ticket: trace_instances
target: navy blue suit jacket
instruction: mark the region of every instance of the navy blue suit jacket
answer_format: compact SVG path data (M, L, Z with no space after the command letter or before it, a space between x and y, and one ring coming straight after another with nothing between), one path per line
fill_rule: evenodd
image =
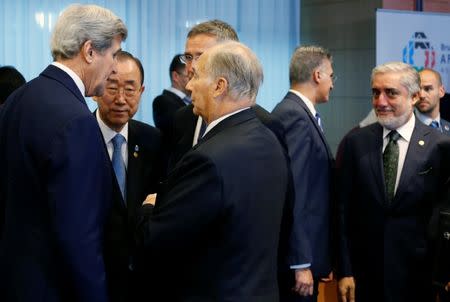
M0 119L0 195L5 211L5 219L0 249L0 301L107 301L107 292L102 251L104 222L111 202L112 170L97 122L88 108L82 95L69 75L51 64L36 78L15 92L2 110Z
M330 218L331 196L334 159L321 129L304 102L295 93L289 92L281 102L272 110L272 117L280 122L283 127L283 136L290 162L293 184L293 198L291 208L286 210L283 228L283 236L280 248L281 269L285 270L294 265L311 264L311 270L314 277L320 277L328 275L331 271L330 250Z
M274 134L257 119L253 110L244 110L223 120L202 138L199 143L186 153L168 177L166 193L159 195L153 212L143 222L140 229L148 260L152 260L150 268L159 290L163 289L163 296L154 301L221 301L274 302L278 301L278 294L276 274L277 268L277 249L284 197L286 193L288 177L287 165L282 148ZM172 289L175 281L178 288Z
M342 166L338 167L339 233L339 261L338 272L340 276L354 276L356 284L356 301L384 301L388 302L431 301L431 273L430 244L427 234L430 220L434 207L438 205L447 189L446 182L449 174L450 144L449 138L416 119L397 190L392 202L388 205L384 178L382 158L383 134L383 127L378 123L356 130L346 136L342 143Z

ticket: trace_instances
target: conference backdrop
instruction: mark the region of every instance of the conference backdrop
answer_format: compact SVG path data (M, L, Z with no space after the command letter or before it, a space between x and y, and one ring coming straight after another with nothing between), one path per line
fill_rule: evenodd
M376 17L376 61L377 65L391 61L401 61L412 65L419 71L424 68L431 68L440 72L447 93L450 93L450 14L385 10L377 10Z
M132 53L141 59L145 70L145 83L146 87L139 110L135 117L153 125L152 110L152 99L170 85L168 68L172 58L175 54L183 52L187 33L192 26L201 22L216 18L227 22L235 28L242 42L252 48L260 59L264 69L264 82L256 101L269 111L281 100L289 87L288 78L289 59L299 42L300 22L300 1L293 0L131 0L95 0L91 1L75 1L79 3L90 3L109 8L124 20L129 30L129 36L122 48ZM0 65L13 65L29 80L35 77L52 61L49 46L50 33L60 12L74 1L60 0L46 0L40 1L32 0L0 1ZM87 100L91 110L96 107L95 102Z

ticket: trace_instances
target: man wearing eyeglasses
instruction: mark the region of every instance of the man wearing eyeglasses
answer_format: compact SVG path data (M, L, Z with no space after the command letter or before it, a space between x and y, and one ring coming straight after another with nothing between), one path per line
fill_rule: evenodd
M95 113L98 122L112 163L118 184L114 189L114 200L107 224L105 228L105 264L110 291L111 301L138 301L138 289L146 288L140 283L138 251L134 243L134 229L136 212L148 194L156 192L156 187L160 177L162 166L162 146L160 132L155 128L146 124L132 119L138 108L141 96L145 88L143 84L144 78L144 71L140 61L128 52L122 51L117 54L117 72L108 77L105 92L102 97L93 97L98 104L98 109Z
M316 301L318 292L318 280L327 276L331 273L330 248L330 213L332 178L334 159L325 138L320 117L315 107L318 104L327 102L335 79L333 72L331 54L322 47L314 46L303 46L296 49L290 64L290 82L291 88L286 96L273 110L272 116L282 124L285 142L289 156L292 175L294 196L287 206L280 242L280 295L281 301Z
M156 97L153 101L153 117L155 125L161 132L164 139L169 139L172 135L173 117L175 112L179 109L189 105L191 101L189 96L190 92L186 89L186 85L189 79L184 61L181 60L181 54L177 54L173 58L169 68L169 71L171 83L171 87L163 90L162 94Z
M226 41L238 41L238 36L234 29L228 24L220 20L211 20L199 24L193 27L188 33L185 48L185 53L180 57L185 63L187 72L190 79L193 75L193 64L200 56L203 52L219 43ZM202 118L193 112L193 104L180 109L176 112L174 117L173 134L169 148L170 150L169 171L173 168L183 155L193 147L203 135L207 125ZM270 116L270 114L265 109L258 105L251 106L258 119L279 138L280 126Z

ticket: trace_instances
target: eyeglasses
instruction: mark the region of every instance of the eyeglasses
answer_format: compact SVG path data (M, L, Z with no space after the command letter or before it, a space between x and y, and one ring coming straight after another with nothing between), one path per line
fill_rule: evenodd
M115 96L119 95L122 90L122 94L126 97L131 97L135 96L138 90L138 89L126 87L108 87L107 86L106 91L110 96Z
M190 63L190 62L198 60L198 58L199 58L201 54L193 55L195 56L188 54L184 54L180 56L180 60L185 64Z
M330 74L328 74L322 71L318 71L325 74L329 76L330 76L331 80L332 80L333 84L336 83L337 79L337 76L332 73Z

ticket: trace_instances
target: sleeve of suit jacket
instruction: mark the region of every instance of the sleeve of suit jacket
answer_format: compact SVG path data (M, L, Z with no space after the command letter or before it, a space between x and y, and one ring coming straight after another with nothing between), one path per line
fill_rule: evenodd
M75 118L67 123L58 133L51 143L51 154L49 154L49 168L48 199L51 219L61 253L61 269L68 274L68 278L73 282L74 292L78 294L77 301L107 301L104 266L102 254L103 226L110 196L110 190L112 183L111 172L109 168L98 126L92 116L84 116Z
M138 236L145 249L151 254L156 256L169 254L201 241L201 235L212 221L216 221L221 209L222 197L222 185L221 178L214 164L207 157L195 151L191 151L184 157L183 161L169 176L167 185L168 191L162 198L158 198L153 211L142 217L138 229Z
M294 192L293 219L292 231L289 239L288 256L288 261L289 265L293 265L312 264L313 260L310 236L314 235L312 231L314 224L315 215L311 211L309 205L309 188L314 185L314 181L309 173L312 168L310 164L309 157L314 151L310 132L312 131L310 122L305 120L296 112L284 112L279 118L283 124L285 129L285 138L289 156L293 180Z

